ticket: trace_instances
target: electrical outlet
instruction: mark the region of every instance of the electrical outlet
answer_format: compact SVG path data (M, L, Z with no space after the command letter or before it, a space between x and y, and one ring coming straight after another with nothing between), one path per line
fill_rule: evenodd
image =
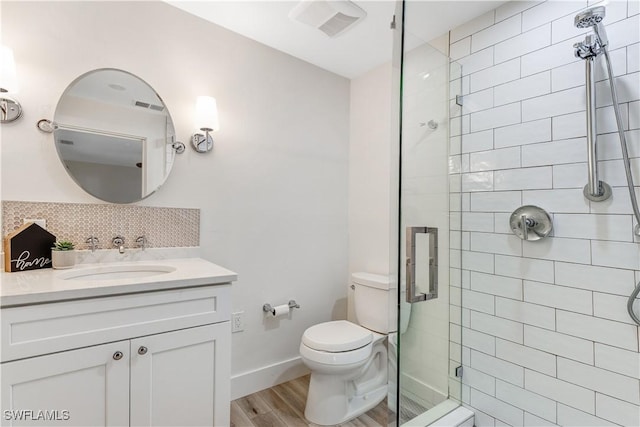
M232 333L239 332L244 330L244 311L240 311L232 313L232 322L231 320L232 326Z

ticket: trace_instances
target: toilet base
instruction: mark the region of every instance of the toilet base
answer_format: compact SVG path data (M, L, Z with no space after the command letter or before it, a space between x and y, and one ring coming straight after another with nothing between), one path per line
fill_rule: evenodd
M387 384L383 384L375 389L361 395L354 395L348 402L344 393L326 394L322 401L318 401L316 396L309 395L307 402L313 399L314 405L307 404L304 415L307 420L315 424L328 426L342 423L355 418L378 405L387 395L388 389ZM310 383L310 393L312 388ZM313 382L313 374L311 380Z
M351 373L346 375L327 374L312 370L304 417L309 421L318 425L336 425L355 418L378 405L387 395L388 391L387 376L387 353L386 348L382 342L378 342L374 347L372 356L365 364Z

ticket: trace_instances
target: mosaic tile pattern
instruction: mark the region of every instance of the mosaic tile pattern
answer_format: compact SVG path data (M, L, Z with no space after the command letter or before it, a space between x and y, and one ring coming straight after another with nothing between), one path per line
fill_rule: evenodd
M124 237L126 248L134 248L136 238L143 235L147 238L147 247L153 248L164 247L188 247L199 246L200 209L168 208L104 204L87 204L13 201L2 201L2 217L3 237L23 224L23 218L42 219L47 220L47 229L59 239L69 240L75 243L77 249L89 249L85 239L92 235L99 238L99 249L110 249L112 238L117 235Z

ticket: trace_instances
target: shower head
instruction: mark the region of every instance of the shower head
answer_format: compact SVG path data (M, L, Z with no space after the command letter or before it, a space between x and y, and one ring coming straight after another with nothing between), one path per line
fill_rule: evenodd
M608 41L604 27L601 22L604 19L606 10L604 6L596 6L585 10L577 14L574 19L574 25L578 28L584 28L593 27L595 33L602 47L606 48Z
M576 15L574 21L574 25L578 28L587 28L591 26L595 26L603 20L605 16L605 7L601 6L597 6L585 10Z

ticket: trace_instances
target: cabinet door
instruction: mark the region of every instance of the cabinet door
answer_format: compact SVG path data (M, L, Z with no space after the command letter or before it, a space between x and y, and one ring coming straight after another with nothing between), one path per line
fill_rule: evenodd
M45 425L68 426L125 426L129 424L129 341L114 343L42 356L0 364L1 378L2 426L41 426Z
M230 325L228 321L216 324L170 332L131 340L131 426L230 426Z

